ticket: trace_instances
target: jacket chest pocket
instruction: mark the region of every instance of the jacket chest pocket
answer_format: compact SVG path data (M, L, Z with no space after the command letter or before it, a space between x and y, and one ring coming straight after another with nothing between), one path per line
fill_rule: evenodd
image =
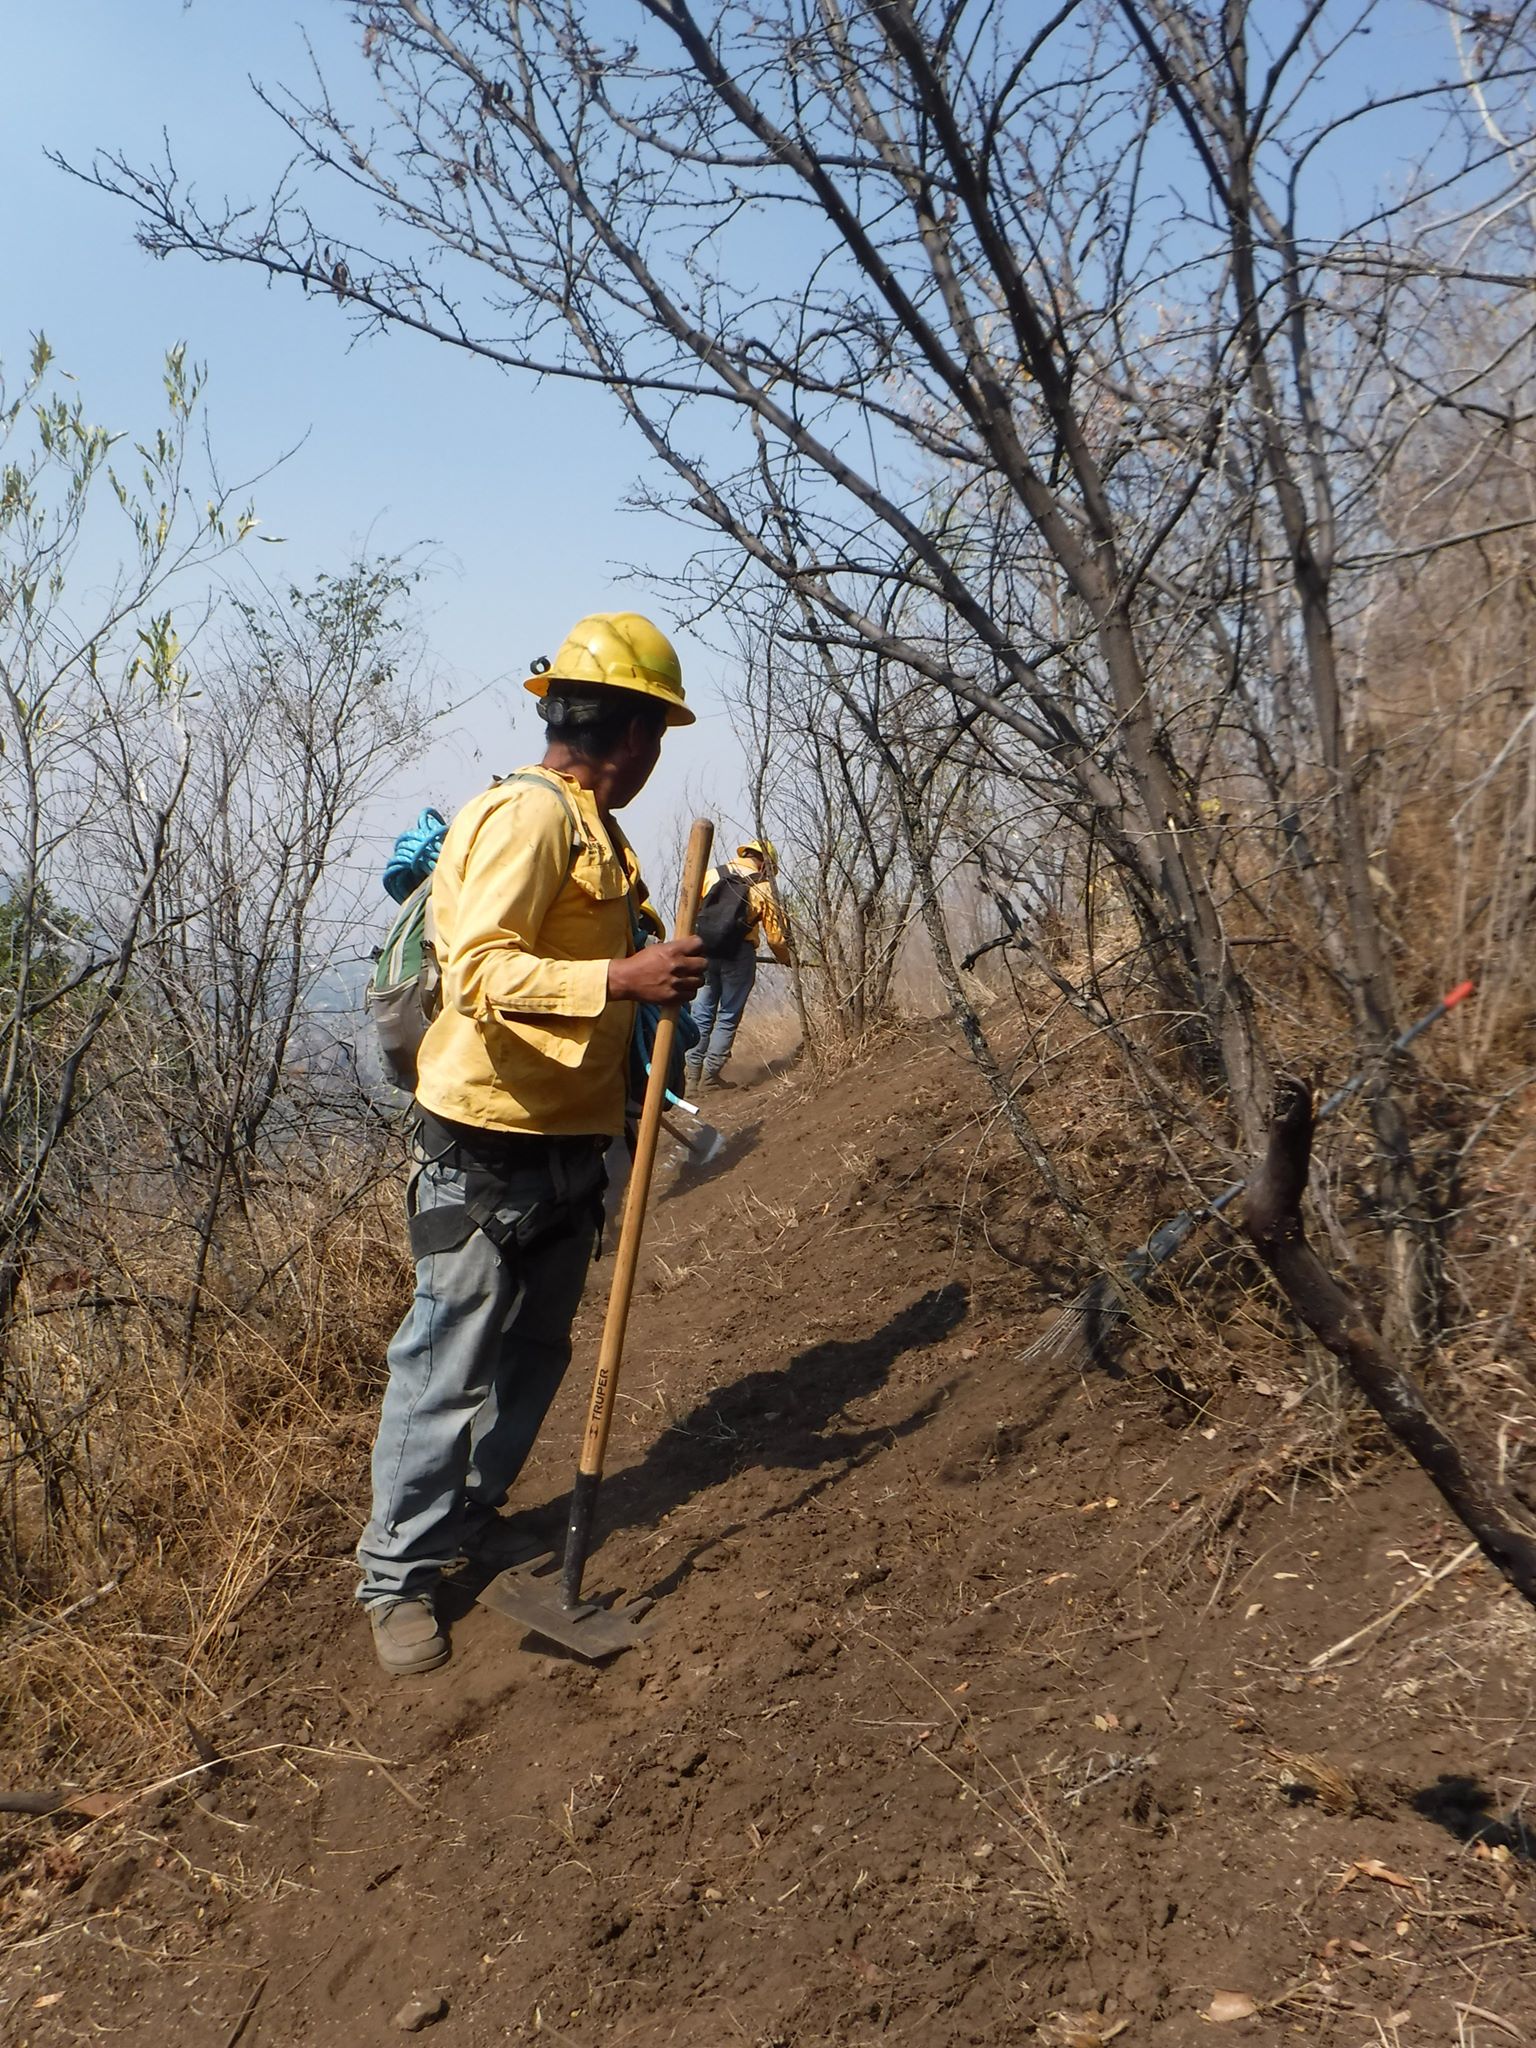
M570 872L570 880L589 897L600 903L608 903L623 899L629 892L630 878L622 862L608 845L584 839L573 860Z

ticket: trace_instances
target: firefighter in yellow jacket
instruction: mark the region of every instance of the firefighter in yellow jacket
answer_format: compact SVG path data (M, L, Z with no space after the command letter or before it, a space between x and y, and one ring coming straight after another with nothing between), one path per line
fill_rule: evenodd
M532 1446L570 1358L570 1332L593 1249L604 1183L603 1152L623 1128L634 1003L690 999L706 967L696 938L640 946L639 909L645 894L635 856L613 815L639 793L657 764L665 729L690 724L676 651L649 619L629 613L592 615L573 629L554 660L528 679L549 734L542 763L508 777L465 806L449 828L434 876L431 903L443 999L419 1052L417 1165L407 1199L417 1292L388 1353L389 1374L372 1461L372 1513L357 1550L378 1661L394 1675L431 1670L450 1654L432 1602L441 1571L463 1555L494 1561L507 1532L497 1513Z
M699 923L710 955L703 985L691 1009L701 1038L686 1062L687 1085L695 1094L704 1083L727 1089L735 1085L723 1075L737 1031L755 983L759 936L782 965L790 959L787 927L773 886L778 862L772 841L760 838L739 845L736 859L707 874ZM719 910L717 937L710 921Z

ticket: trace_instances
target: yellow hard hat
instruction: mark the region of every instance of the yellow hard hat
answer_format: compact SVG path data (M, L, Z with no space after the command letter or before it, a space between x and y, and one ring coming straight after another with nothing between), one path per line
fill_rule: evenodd
M654 623L636 612L598 613L583 618L569 633L552 662L528 677L523 687L541 698L557 680L593 684L631 691L663 702L669 727L695 723L695 715L685 704L680 661L672 644Z
M738 858L756 854L760 856L766 869L771 873L776 872L778 864L776 850L773 842L765 838L751 840L738 846L737 851Z

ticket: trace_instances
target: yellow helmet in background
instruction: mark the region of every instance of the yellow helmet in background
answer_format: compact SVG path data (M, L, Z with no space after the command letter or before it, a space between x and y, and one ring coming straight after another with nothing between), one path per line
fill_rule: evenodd
M642 694L664 704L669 727L695 723L695 715L685 704L680 660L671 642L652 621L635 612L598 613L583 618L569 633L552 661L528 677L523 687L539 698L557 681L595 684Z
M751 840L738 846L737 851L738 858L756 854L762 859L765 869L770 876L776 873L778 864L776 849L772 841L765 838Z

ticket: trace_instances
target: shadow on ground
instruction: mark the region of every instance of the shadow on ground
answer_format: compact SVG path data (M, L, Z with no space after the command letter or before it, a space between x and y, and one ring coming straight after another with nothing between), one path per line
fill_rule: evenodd
M640 1461L605 1481L598 1508L593 1550L618 1529L654 1526L688 1500L752 1467L815 1474L791 1499L772 1502L756 1520L767 1521L796 1511L842 1479L868 1456L926 1426L942 1405L953 1383L933 1387L908 1415L872 1428L829 1428L850 1404L866 1398L883 1386L897 1357L942 1340L963 1322L970 1306L964 1285L953 1283L918 1297L867 1337L823 1342L793 1356L782 1369L754 1373L717 1390L664 1432ZM644 1588L647 1599L661 1599L678 1587L703 1557L742 1532L748 1522L740 1520L710 1531L676 1560L663 1580ZM468 1570L445 1586L440 1605L445 1620L455 1621L468 1609L491 1573ZM559 1497L512 1519L514 1525L547 1532L557 1548L565 1503Z
M958 1282L920 1295L867 1337L824 1341L795 1355L781 1368L754 1372L717 1389L668 1428L637 1462L605 1481L597 1515L599 1538L620 1528L650 1527L700 1493L750 1468L813 1472L833 1464L844 1469L873 1445L885 1444L923 1425L937 1404L929 1399L911 1416L873 1428L834 1428L847 1407L878 1392L900 1355L939 1342L957 1328L968 1312L968 1290Z
M674 1156L668 1161L668 1179L655 1198L658 1204L688 1193L700 1186L714 1181L737 1168L747 1156L757 1148L763 1125L761 1119L734 1131L719 1131L722 1147L710 1160L699 1162L688 1156L680 1144L674 1145Z
M1470 1846L1481 1842L1491 1849L1502 1847L1525 1863L1536 1863L1536 1843L1519 1813L1497 1811L1492 1790L1480 1780L1467 1774L1442 1773L1433 1784L1416 1792L1409 1802L1418 1813L1449 1832L1456 1840Z

